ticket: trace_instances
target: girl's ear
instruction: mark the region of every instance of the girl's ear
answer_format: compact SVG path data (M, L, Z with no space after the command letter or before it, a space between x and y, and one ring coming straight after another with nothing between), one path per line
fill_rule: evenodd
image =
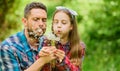
M27 19L26 18L22 18L22 22L24 25L25 28L27 25Z

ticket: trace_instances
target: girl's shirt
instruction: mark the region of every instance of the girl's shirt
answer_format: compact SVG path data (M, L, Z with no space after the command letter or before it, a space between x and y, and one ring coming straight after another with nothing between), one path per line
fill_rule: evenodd
M51 67L53 66L49 63L45 64L42 69L41 71L80 71L80 68L77 66L73 65L70 61L70 43L69 42L64 45L63 46L60 42L56 42L56 45L57 49L63 50L65 53L65 57L61 63L58 63L60 62L56 60L55 63L55 67ZM43 40L41 40L40 41L40 46L41 44L40 48L42 48L44 46L51 45L47 43L46 44L46 40L45 37L40 38ZM84 57L85 51L85 45L82 41L80 44L82 47L82 59ZM43 39L43 38L44 38L45 39Z

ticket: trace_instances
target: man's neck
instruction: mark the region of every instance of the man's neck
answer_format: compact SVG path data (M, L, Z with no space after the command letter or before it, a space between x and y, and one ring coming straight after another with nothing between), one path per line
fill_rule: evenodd
M30 38L26 29L25 31L25 35L27 39L28 43L29 44L31 48L37 49L38 48L38 44L40 43L38 43L39 41L39 40L31 37Z
M31 48L35 49L36 51L38 48L39 43L34 41L29 40L28 42Z

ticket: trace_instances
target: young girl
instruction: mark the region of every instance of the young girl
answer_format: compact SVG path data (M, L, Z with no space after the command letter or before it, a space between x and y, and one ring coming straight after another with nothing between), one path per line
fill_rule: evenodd
M76 17L77 13L76 12L65 7L59 6L60 7L56 7L56 10L53 16L52 28L53 34L56 34L54 35L60 38L60 41L56 42L56 49L57 47L56 51L55 49L53 53L56 58L55 67L51 70L54 71L81 71L82 58L83 58L85 52L84 47L85 49L84 43L80 41L80 40L77 29ZM41 49L39 56L42 56L47 55L47 51L45 50L48 48L45 48ZM45 69L45 66L42 68Z

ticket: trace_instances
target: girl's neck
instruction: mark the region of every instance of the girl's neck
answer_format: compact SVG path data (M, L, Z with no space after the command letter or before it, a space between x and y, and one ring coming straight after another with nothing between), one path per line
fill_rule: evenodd
M67 43L68 42L68 38L63 38L65 39L60 39L61 44L63 44L63 45Z

